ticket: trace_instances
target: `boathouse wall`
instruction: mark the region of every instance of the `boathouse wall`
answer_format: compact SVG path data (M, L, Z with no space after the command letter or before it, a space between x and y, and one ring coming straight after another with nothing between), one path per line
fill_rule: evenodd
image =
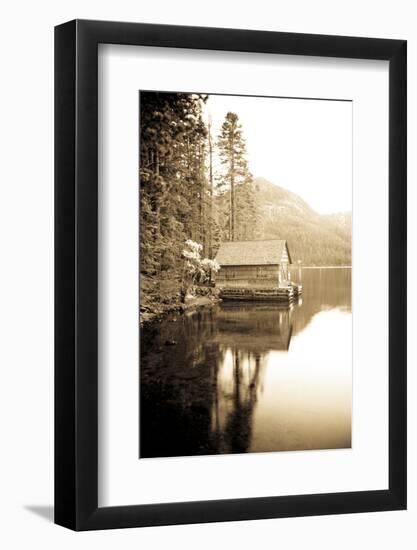
M279 265L274 265L252 266L245 265L243 266L222 266L218 273L216 275L216 286L223 287L276 287L277 285L279 273Z

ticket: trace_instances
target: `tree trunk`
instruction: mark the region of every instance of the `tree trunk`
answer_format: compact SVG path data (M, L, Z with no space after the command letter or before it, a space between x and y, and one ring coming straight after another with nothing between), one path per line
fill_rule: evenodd
M208 129L209 154L209 171L210 193L210 209L209 232L209 256L212 260L213 256L213 176L212 155L213 151L212 150L211 123L211 120L209 120ZM211 279L211 273L210 275L210 281Z
M230 143L230 208L230 240L233 241L235 240L235 191L234 187L235 181L235 175L234 170L235 170L234 147L234 139L235 125L233 122L232 127Z

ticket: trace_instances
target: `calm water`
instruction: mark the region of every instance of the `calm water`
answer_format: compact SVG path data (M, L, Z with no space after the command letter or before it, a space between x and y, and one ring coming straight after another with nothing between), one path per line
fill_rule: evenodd
M306 269L302 271L303 296L299 303L290 309L283 309L275 304L224 303L213 308L170 317L162 322L146 327L141 334L140 403L140 457L150 457L341 448L351 447L351 269L324 269Z

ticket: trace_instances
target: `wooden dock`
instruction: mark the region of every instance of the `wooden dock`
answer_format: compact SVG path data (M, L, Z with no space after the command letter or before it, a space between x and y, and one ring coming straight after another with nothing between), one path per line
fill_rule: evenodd
M292 304L296 297L300 296L302 292L302 286L300 285L291 284L290 286L281 288L277 287L255 287L250 288L246 287L225 287L220 290L220 299L227 301L235 301L276 302L284 304Z

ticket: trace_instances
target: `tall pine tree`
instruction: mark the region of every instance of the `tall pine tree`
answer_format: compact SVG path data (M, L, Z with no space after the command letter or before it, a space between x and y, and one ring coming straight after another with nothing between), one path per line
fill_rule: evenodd
M256 235L257 217L256 191L252 175L249 170L246 154L246 146L238 116L230 111L226 116L221 129L217 144L222 168L218 177L218 185L220 212L219 219L223 219L223 239L232 241L241 240L252 240Z

